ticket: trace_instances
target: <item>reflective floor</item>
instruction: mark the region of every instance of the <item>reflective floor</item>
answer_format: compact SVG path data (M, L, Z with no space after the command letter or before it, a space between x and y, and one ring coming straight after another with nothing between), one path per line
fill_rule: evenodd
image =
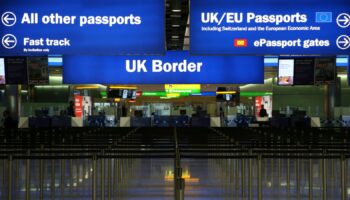
M174 199L174 159L107 159L94 161L90 159L56 160L14 160L10 162L6 160L0 160L0 199L8 199L10 194L11 199L90 199L94 196L98 199L142 199L157 200ZM304 159L262 159L260 171L258 159L182 159L181 164L183 171L182 176L185 180L185 199L213 200L218 199L258 199L259 176L261 172L261 189L262 199L311 199L341 199L342 168L340 159L329 159L325 160L319 159L308 160ZM349 174L344 173L345 182L350 183ZM346 188L346 199L350 198L350 188ZM343 172L347 172L349 162L347 162Z

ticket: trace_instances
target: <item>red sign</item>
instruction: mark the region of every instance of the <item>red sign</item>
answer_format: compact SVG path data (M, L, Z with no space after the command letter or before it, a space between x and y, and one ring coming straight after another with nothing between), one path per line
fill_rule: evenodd
M247 47L248 46L248 42L247 39L234 39L234 47Z
M261 108L262 103L263 105L262 98L261 96L257 96L256 98L255 96L255 113L256 117L259 117L259 113Z
M75 116L78 117L82 117L82 112L83 104L82 106L83 102L83 97L79 95L74 95L74 106Z

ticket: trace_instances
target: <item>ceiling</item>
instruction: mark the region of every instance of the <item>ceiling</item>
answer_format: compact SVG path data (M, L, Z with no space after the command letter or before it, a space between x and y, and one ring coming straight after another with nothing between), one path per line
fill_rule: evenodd
M188 41L189 38L188 28L189 10L189 0L166 0L166 38L167 50L181 50L188 49L188 42L184 45L184 41Z

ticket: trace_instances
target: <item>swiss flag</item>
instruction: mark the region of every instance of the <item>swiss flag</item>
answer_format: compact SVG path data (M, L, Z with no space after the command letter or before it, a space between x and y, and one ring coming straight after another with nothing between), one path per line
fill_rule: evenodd
M247 39L243 39L242 38L238 39L234 39L234 47L247 47L248 46L248 42Z

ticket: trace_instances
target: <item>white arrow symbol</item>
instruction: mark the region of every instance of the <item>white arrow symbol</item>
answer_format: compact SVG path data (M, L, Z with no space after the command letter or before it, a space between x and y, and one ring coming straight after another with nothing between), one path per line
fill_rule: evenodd
M10 18L10 15L8 14L7 13L3 19L8 25L9 23L9 21L13 21L16 19L14 18Z
M4 43L7 44L5 45L9 47L10 45L10 43L15 43L15 40L11 40L9 36L5 38Z
M344 25L348 25L350 21L350 19L346 17L343 19L338 20L341 22L344 22Z
M336 43L338 47L339 48L343 50L345 50L349 48L350 46L350 37L346 35L342 35L338 37Z
M337 23L339 27L343 28L347 28L350 24L350 15L346 13L341 13L343 14L338 15L337 19Z
M5 34L7 35L3 36L2 40L2 44L5 48L9 49L13 49L17 44L17 39L14 35L10 34Z

